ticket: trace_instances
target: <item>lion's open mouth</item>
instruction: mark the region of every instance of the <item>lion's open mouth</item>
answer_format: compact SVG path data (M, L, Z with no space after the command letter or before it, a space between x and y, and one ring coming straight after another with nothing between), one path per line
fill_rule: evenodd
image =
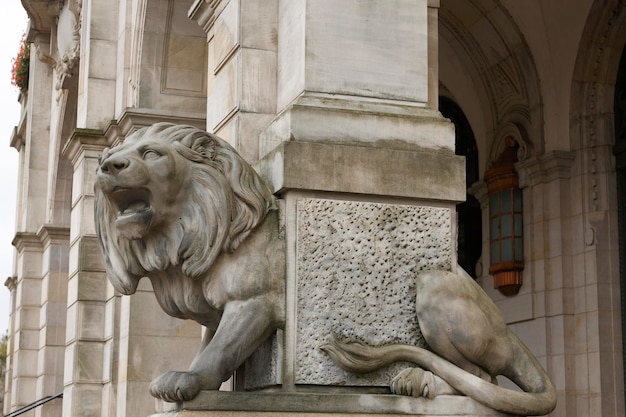
M110 202L117 210L117 217L115 221L116 226L121 235L130 240L142 238L148 232L154 213L150 203L151 199L151 195L148 190L139 188L140 189L115 189L109 196Z
M148 191L144 189L118 189L109 195L111 201L117 209L118 218L120 217L131 216L146 211L150 209L150 195Z

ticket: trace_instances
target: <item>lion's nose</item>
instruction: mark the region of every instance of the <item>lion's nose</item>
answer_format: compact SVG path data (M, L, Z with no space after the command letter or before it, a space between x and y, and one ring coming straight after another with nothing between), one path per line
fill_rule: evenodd
M120 158L112 157L105 160L101 165L101 171L108 174L115 175L129 166L130 162L127 158Z

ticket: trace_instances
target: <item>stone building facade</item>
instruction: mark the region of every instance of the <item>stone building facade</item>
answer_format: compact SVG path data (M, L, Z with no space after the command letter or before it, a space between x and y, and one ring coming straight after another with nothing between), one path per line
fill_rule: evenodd
M220 135L266 175L287 204L298 196L335 197L342 200L398 203L410 198L454 206L466 199L474 205L468 210L458 206L458 259L495 301L511 327L543 363L558 392L558 406L551 416L623 416L625 412L623 331L622 322L626 308L626 216L626 3L620 0L340 0L22 0L31 21L26 39L31 43L29 89L21 93L22 117L10 140L20 155L14 275L5 281L12 298L4 414L47 396L63 392L64 396L29 413L34 416L146 416L154 412L154 400L146 393L150 380L165 370L184 368L201 337L198 325L167 317L156 304L148 281L130 298L115 293L106 278L93 226L93 186L98 154L136 130L158 121L190 124ZM515 165L522 197L523 267L521 286L514 295L499 292L490 273L492 231L486 175L512 139L518 149ZM456 162L441 164L442 153L455 151L466 158L466 193L454 184ZM425 186L433 175L440 187Z

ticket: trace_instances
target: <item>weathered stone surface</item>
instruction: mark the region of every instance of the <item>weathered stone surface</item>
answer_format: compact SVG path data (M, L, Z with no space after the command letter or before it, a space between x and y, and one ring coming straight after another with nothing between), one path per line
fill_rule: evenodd
M319 346L327 342L331 334L376 344L403 343L420 346L425 346L417 321L415 306L415 278L418 272L431 269L451 269L453 263L451 210L447 208L314 199L298 199L297 216L298 220L297 243L298 250L296 271L297 325L295 380L298 384L342 385L369 385L388 386L392 378L403 368L402 363L372 374L357 376L339 369L327 355L319 350Z

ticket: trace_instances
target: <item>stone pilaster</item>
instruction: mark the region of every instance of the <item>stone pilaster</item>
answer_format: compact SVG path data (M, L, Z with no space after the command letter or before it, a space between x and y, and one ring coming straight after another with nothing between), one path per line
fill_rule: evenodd
M38 369L39 326L41 291L42 250L40 239L33 233L18 232L13 241L16 251L17 277L15 283L15 290L14 307L12 321L12 342L11 395L10 403L12 411L37 400L36 392Z
M66 331L65 322L67 307L67 291L69 240L69 228L49 225L42 227L37 234L43 248L43 254L41 288L41 304L39 320L39 342L36 398L56 395L63 391L63 366L65 354L65 335ZM63 404L59 401L53 401L35 409L35 416L61 415Z
M116 85L116 68L118 29L117 25L118 3L105 0L84 0L82 3L80 33L80 48L77 117L76 127L86 129L102 129L114 118Z
M16 284L17 278L13 276L7 278L4 283L10 294L9 324L7 338L7 352L5 367L5 371L3 389L0 393L3 399L1 412L4 414L9 414L13 377L13 356L14 334L15 329L14 322L15 315L14 312L16 297Z
M248 162L253 162L259 158L258 135L273 118L276 110L276 74L278 7L278 0L218 0L209 2L196 0L189 11L189 17L197 21L207 34L208 49L207 94L207 130L217 134L232 144Z
M12 143L20 153L20 161L19 192L17 206L18 217L16 227L17 232L13 241L16 250L15 265L16 275L11 334L12 340L10 383L11 395L9 408L13 410L37 400L37 382L42 279L43 248L36 232L45 221L45 217L49 148L49 107L52 89L52 71L45 63L37 59L32 59L29 74L29 90L39 92L30 96L25 93L22 98L23 109L22 116L24 121L12 139ZM38 44L33 46L33 51L46 47L47 43L38 36Z
M63 411L63 415L69 417L100 417L103 409L103 388L107 372L106 368L112 365L106 361L108 335L106 329L108 305L113 298L113 291L107 280L95 232L94 217L94 195L93 186L98 156L106 145L106 140L100 132L88 130L76 130L64 150L64 156L71 160L74 170L73 179L68 278L66 337Z

